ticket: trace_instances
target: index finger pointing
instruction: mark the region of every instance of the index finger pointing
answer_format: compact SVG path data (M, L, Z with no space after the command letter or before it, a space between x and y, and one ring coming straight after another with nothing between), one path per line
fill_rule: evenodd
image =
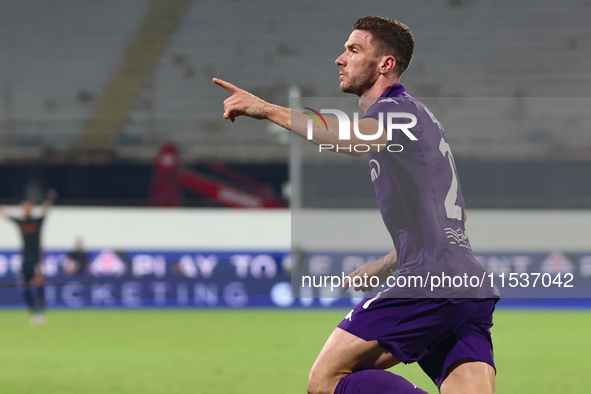
M233 94L237 91L239 90L239 88L232 84L218 78L213 78L212 81L219 86L225 89L230 93Z

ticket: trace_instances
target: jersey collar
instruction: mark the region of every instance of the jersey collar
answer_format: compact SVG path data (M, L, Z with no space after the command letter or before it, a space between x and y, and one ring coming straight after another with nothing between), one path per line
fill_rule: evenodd
M384 92L380 97L408 97L409 95L407 94L405 89L403 85L398 83L395 83Z

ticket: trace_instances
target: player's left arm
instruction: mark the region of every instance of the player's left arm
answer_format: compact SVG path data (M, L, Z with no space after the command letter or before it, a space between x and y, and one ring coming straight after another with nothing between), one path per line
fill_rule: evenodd
M234 122L237 116L246 116L256 119L267 119L292 132L303 138L308 138L308 125L309 115L273 104L269 103L250 93L218 78L214 78L213 82L227 90L232 95L224 101L224 112L223 117ZM381 150L388 142L386 133L382 133L378 139L372 139L371 143L358 137L355 133L351 133L351 138L347 140L339 140L339 123L337 117L326 117L327 130L323 130L320 125L313 122L312 137L311 142L317 145L323 144L333 146L332 150L337 151L337 148L349 147L353 145L362 144L368 145L370 149L366 152L345 152L354 155L360 155ZM379 128L378 120L371 118L363 118L357 122L358 131L362 135L373 136ZM349 128L353 128L352 122Z
M42 214L40 214L44 217L48 214L54 203L57 197L57 193L55 189L52 189L48 190L46 198L42 206Z
M357 291L361 290L362 292L373 291L375 287L371 287L369 280L355 280L356 276L360 278L375 277L379 278L379 284L384 283L398 268L397 252L394 250L389 254L378 260L367 263L357 269L347 276L352 279L343 281L343 290L348 290L350 283L361 283L362 286L353 288Z

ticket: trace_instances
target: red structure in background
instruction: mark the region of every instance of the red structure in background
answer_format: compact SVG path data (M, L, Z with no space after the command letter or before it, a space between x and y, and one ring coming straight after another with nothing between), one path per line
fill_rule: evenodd
M160 149L155 162L155 177L148 198L148 205L163 207L179 207L182 202L182 189L188 189L214 201L221 206L233 208L279 208L287 206L285 202L278 198L271 188L231 169L220 163L211 164L210 168L216 174L214 176L187 169L180 166L177 147L173 144L166 144Z

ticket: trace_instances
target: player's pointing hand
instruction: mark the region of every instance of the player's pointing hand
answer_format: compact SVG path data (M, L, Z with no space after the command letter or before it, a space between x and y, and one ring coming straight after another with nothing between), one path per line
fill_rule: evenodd
M242 115L257 119L263 119L267 117L270 104L244 90L239 88L232 84L223 80L217 78L213 78L213 82L226 90L232 95L224 101L224 112L223 117L234 122L235 118Z
M213 82L218 85L225 89L230 93L233 94L241 89L230 83L225 81L218 78L213 78Z

